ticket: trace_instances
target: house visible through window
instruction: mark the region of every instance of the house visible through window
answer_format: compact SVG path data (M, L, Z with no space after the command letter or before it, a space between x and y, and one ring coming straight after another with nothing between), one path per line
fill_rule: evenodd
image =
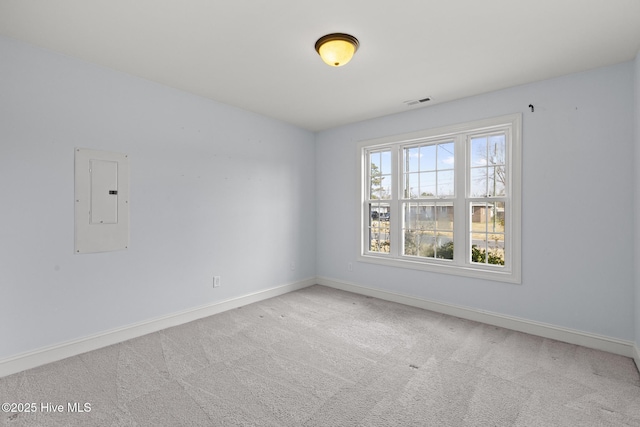
M520 181L521 121L520 114L497 118L389 138L361 142L359 146L361 154L362 213L361 260L369 262L520 283Z

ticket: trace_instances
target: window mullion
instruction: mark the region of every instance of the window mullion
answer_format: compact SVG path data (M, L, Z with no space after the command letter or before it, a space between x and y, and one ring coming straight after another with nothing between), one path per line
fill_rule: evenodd
M402 190L402 173L403 169L401 164L402 160L401 149L400 145L395 145L391 151L392 155L392 191L390 203L390 210L391 212L389 220L390 231L391 235L390 250L391 255L398 258L402 253L401 247L402 243L401 197Z
M468 194L467 185L468 180L467 173L468 167L466 135L458 135L455 139L455 165L454 174L455 184L454 215L454 260L456 264L463 265L467 263L467 255L471 249L467 247L469 228L469 217L467 211L466 195Z
M369 208L371 201L371 158L370 160L371 152L366 149L362 165L364 172L364 180L361 191L362 191L364 202L362 206L362 224L361 229L367 231L362 233L362 237L361 242L364 253L370 253L370 234L371 232L370 227Z

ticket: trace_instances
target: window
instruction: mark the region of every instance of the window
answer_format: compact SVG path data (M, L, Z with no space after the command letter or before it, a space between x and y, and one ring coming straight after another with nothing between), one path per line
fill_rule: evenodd
M361 159L361 202L362 224L360 260L369 262L518 283L520 274L521 115L518 114L405 135L361 142L359 148Z

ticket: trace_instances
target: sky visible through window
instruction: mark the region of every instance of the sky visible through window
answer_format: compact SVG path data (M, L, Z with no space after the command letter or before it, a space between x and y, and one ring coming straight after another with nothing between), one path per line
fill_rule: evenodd
M449 142L404 148L405 163L404 168L405 178L404 197L409 198L453 196L455 192L454 181L454 142Z
M506 142L504 133L500 134L471 138L471 186L470 193L471 197L505 196L507 182L505 158L506 150Z

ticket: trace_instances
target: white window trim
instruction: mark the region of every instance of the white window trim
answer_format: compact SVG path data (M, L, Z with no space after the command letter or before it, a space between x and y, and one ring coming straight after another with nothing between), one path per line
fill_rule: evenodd
M358 199L360 216L358 237L359 261L395 267L413 269L517 284L521 284L521 267L522 141L522 115L519 113L410 133L362 141L357 144L359 163L358 178L360 182ZM369 219L369 211L364 207L367 188L367 168L365 151L393 144L405 144L469 132L480 133L507 126L511 129L511 141L506 155L509 175L509 192L511 208L511 221L507 221L505 243L510 249L510 261L508 266L493 267L489 265L475 264L460 261L456 264L442 260L423 258L415 260L400 256L392 250L392 254L368 252L368 237L365 232ZM397 253L401 241L399 229L401 199L397 195L390 203L395 214L391 216L391 244ZM466 224L464 209L455 208L454 221L464 223L465 245L454 245L454 259L464 259L470 251L467 238L470 224ZM399 194L398 170L400 166L397 153L392 150L392 163L394 168L392 184L395 192ZM458 181L460 174L456 173L456 203L465 203L469 197L459 196L466 186ZM463 156L456 150L456 163L460 161L469 162L468 152ZM463 179L467 179L468 163L463 167L465 175Z

